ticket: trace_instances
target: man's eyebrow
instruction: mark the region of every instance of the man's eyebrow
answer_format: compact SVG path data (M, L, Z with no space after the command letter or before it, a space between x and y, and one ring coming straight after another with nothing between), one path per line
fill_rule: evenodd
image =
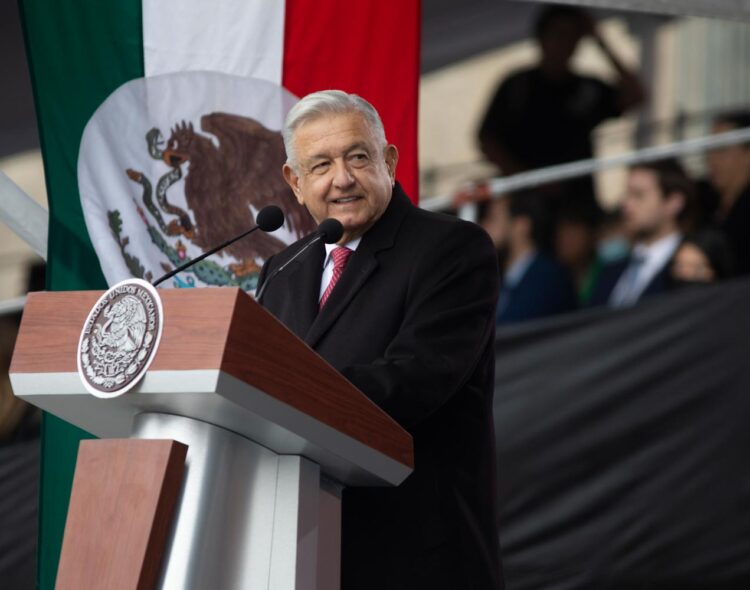
M350 146L346 151L345 149L345 153L349 153L354 150L361 149L369 153L369 149L368 145L364 142L356 142Z
M342 153L347 154L357 149L361 149L369 153L369 149L367 143L363 142L355 142L346 148ZM319 153L310 155L307 159L308 162L331 159L332 156L327 152L323 152Z
M330 156L326 154L322 153L318 154L314 154L308 157L307 160L308 162L312 162L314 161L330 159Z

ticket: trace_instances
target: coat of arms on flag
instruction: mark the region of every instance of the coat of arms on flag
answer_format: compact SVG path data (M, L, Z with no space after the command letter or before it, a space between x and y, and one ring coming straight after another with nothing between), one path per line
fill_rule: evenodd
M266 205L275 204L285 212L285 225L272 235L259 232L228 247L174 277L172 285L178 287L235 285L252 292L264 260L314 229L312 218L298 203L280 173L286 157L280 132L286 113L296 100L294 96L271 82L213 72L183 72L133 80L118 88L97 110L84 130L78 160L78 180L85 221L104 274L110 285L133 276L150 281L253 226L256 213Z

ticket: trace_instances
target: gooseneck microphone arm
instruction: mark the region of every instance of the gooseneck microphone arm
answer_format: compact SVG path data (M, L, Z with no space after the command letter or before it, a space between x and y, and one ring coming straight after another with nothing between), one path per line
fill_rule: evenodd
M267 232L274 231L283 225L284 219L283 213L279 207L272 205L264 208L256 215L257 224L248 230L239 235L232 238L183 264L162 276L156 281L151 284L155 287L180 272L201 261L207 257L225 248L242 238L259 229Z
M339 241L343 234L343 227L339 221L333 218L330 218L323 221L318 227L315 233L317 235L306 244L287 261L278 268L272 273L268 277L257 292L255 297L256 301L260 301L262 296L270 282L290 264L305 252L314 244L322 240L326 243L335 243Z
M314 244L323 239L323 235L317 235L312 239L284 264L273 272L267 279L256 294L256 301L260 301L261 298L266 288L273 278L274 278L292 262L300 256Z

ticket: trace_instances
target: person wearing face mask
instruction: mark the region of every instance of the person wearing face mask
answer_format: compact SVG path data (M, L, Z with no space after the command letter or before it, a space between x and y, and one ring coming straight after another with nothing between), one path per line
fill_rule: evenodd
M613 210L605 212L602 216L598 227L597 236L597 256L604 266L624 260L629 255L630 243L624 228L621 209L619 207Z

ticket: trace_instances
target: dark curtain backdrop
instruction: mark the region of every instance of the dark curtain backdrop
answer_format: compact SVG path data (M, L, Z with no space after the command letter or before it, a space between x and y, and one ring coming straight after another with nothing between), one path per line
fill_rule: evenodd
M499 529L507 588L513 590L750 588L750 281L665 296L629 311L580 313L498 332L495 410L499 482ZM6 577L11 573L33 581L33 550L37 500L38 442L3 448L0 459L0 516L13 526L0 531L0 588L26 587Z
M663 296L630 310L581 313L498 332L495 410L499 482L499 530L508 590L545 589L750 588L750 282L743 281Z
M36 562L38 509L40 443L38 438L0 446L0 588L10 590L31 590L36 587Z

